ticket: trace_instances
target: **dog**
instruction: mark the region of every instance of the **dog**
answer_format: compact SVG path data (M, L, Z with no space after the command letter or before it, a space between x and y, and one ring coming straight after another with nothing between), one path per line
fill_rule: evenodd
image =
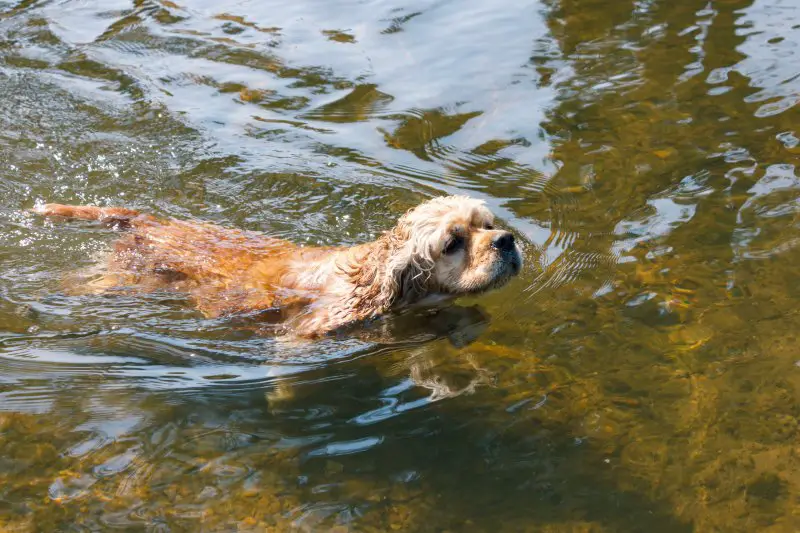
M139 291L168 289L189 294L206 318L253 313L271 314L287 333L306 338L326 336L399 309L483 292L502 286L519 273L523 263L521 251L511 232L494 228L494 216L481 201L460 195L433 198L406 212L391 229L372 242L349 247L305 247L256 232L237 230L202 222L158 218L127 208L46 204L33 209L42 216L94 220L126 232L115 244L102 277L91 283L90 290L97 292L126 288Z

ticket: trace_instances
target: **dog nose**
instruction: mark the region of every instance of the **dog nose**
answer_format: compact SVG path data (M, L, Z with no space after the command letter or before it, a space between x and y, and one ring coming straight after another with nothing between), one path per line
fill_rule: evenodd
M501 251L509 251L513 250L514 246L514 237L512 233L504 231L495 236L492 241L491 246Z

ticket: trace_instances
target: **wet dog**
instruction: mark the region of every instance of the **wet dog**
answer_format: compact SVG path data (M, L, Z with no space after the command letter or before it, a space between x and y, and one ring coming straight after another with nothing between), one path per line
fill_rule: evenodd
M209 317L258 312L278 314L286 332L303 337L318 337L408 306L485 291L502 286L520 271L523 259L512 233L493 228L493 216L481 201L462 196L432 198L404 214L393 228L374 241L351 247L306 247L255 232L243 231L200 222L164 220L126 208L47 204L33 209L40 215L95 220L126 231L110 255L105 273L88 288L95 292L124 287L140 290L169 289L189 293L202 313Z

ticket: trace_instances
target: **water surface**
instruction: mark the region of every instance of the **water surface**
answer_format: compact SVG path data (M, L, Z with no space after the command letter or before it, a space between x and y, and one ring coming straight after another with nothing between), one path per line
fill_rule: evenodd
M796 339L799 328L800 160L800 6L785 0L666 1L294 1L26 1L0 3L0 526L7 531L793 531L800 528L797 506L800 489L800 361ZM25 211L39 201L132 206L161 216L192 217L311 243L348 245L373 238L424 198L451 192L482 198L524 243L527 265L521 276L502 290L441 311L388 319L391 336L379 340L337 339L291 348L256 334L248 320L204 320L177 294L69 296L60 289L65 274L93 265L115 236L93 224L39 220Z

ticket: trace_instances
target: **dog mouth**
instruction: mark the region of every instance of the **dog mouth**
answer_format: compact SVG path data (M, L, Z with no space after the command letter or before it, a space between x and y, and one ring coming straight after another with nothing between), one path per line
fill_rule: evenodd
M503 252L496 261L493 274L484 287L478 289L472 292L481 293L502 287L514 277L519 274L522 268L522 259L521 254L515 250L513 251Z
M522 254L517 250L508 250L494 255L491 264L485 266L477 277L464 283L459 283L449 287L439 287L439 292L455 296L464 295L479 295L499 288L505 285L514 277L520 274L523 264Z

